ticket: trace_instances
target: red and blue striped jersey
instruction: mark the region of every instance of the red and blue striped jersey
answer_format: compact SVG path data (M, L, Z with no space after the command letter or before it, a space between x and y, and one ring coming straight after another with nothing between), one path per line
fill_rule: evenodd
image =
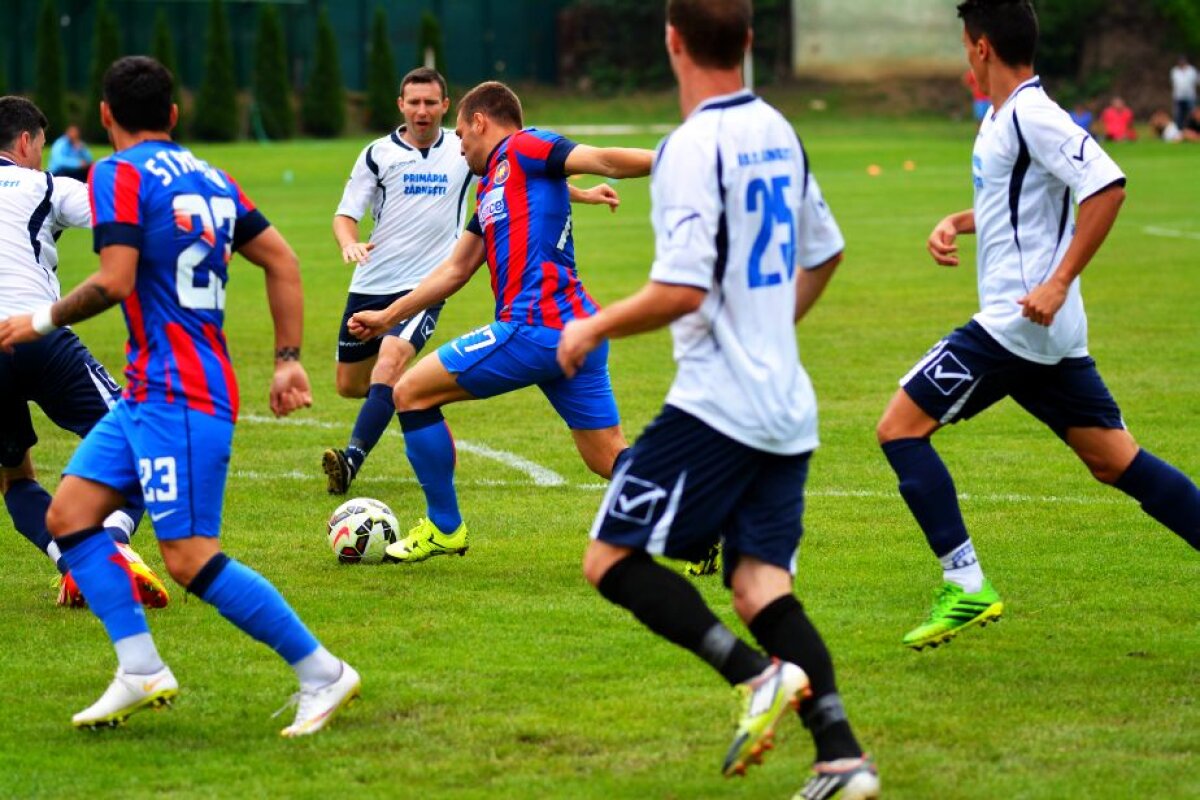
M239 402L238 389L223 330L228 265L233 251L262 232L269 224L227 174L210 166L171 141L147 140L95 163L89 178L95 252L116 244L139 250L135 290L122 304L128 330L125 398L134 402L185 403L190 409L236 421Z
M564 168L565 159L577 144L557 134L530 128L521 130L500 142L488 158L486 172L477 186L477 210L467 229L484 238L496 308L496 320L562 329L569 320L593 315L598 308L579 280L574 255L569 197Z

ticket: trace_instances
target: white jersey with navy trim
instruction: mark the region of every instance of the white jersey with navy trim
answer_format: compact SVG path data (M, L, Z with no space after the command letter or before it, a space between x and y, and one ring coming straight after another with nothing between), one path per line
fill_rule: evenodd
M61 290L57 273L58 259L56 240L63 230L70 227L90 228L92 220L86 185L72 178L54 177L46 172L21 167L6 159L0 158L0 317L30 313L59 299Z
M657 149L652 177L652 219L656 235L656 254L650 277L657 282L695 286L709 293L699 309L671 323L678 372L665 402L697 417L716 430L748 446L781 455L812 451L818 444L816 398L810 380L799 361L794 324L796 268L815 269L844 250L844 240L811 172L806 154L789 122L772 107L746 90L703 102Z
M461 153L460 140L454 132L444 129L434 145L422 151L402 139L404 127L371 143L360 153L335 214L360 221L370 208L375 222L370 241L375 245L366 264L357 265L349 289L353 293L384 295L412 289L451 252L463 228L466 199L474 180Z
M1067 299L1050 327L1038 325L1023 317L1019 300L1054 274L1074 237L1074 206L1126 177L1101 146L1045 94L1036 76L1020 85L999 110L986 117L977 136L973 154L974 208L978 253L978 284L981 311L974 317L1006 350L1035 363L1054 364L1064 358L1087 356L1087 323L1078 278L1070 286Z

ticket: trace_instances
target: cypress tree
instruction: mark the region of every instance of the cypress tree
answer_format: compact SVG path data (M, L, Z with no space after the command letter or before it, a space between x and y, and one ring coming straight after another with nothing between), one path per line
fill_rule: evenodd
M366 116L366 125L370 130L387 131L394 127L397 116L397 80L394 67L394 60L388 36L386 14L382 6L377 6L372 28L368 66Z
M101 124L99 113L99 105L103 95L103 76L110 65L121 56L119 21L105 0L100 0L97 7L93 33L91 74L88 101L84 109L81 127L83 139L93 141L106 141L106 132Z
M305 131L312 136L323 137L335 137L341 133L345 124L344 93L334 31L330 22L327 9L323 5L318 19L315 55L302 105L302 120Z
M60 35L59 14L54 0L43 0L42 10L38 20L36 36L35 100L49 121L48 136L55 137L60 135L66 126L65 91L65 63Z
M432 48L434 55L434 67L442 76L447 76L444 59L442 28L437 18L428 11L424 11L421 16L419 32L416 63L417 67L425 66L426 51Z
M232 49L227 17L221 0L212 0L211 7L204 78L196 99L194 119L192 132L196 138L209 141L232 141L238 137L239 119L238 102Z
M8 94L7 81L7 76L6 71L2 65L0 65L0 96L4 96Z
M177 139L184 128L183 119L182 79L177 70L173 37L165 10L161 7L156 16L151 49L151 55L169 71L173 77L172 101L179 107L179 120L172 136Z
M294 135L295 124L287 75L287 62L284 37L278 13L273 5L261 6L255 57L254 88L255 99L263 130L269 139L288 139Z

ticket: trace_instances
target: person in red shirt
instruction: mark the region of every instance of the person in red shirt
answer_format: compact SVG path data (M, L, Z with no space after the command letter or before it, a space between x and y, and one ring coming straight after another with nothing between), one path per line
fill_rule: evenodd
M964 75L962 81L965 86L972 92L974 117L977 122L981 122L991 109L992 105L991 99L986 92L982 90L973 70L968 69Z
M1100 120L1106 141L1136 141L1137 136L1134 124L1134 116L1133 112L1120 97L1114 97L1111 103L1101 114Z

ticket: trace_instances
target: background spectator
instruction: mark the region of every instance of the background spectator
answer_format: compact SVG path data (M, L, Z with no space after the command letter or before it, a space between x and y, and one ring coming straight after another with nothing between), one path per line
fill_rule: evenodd
M1109 141L1136 141L1137 136L1134 124L1134 114L1121 97L1114 97L1108 107L1101 113L1100 120L1105 139Z
M1073 121L1082 128L1090 133L1094 118L1093 113L1089 107L1082 103L1077 103L1074 107L1070 114Z
M983 92L972 69L968 69L963 77L963 84L971 91L973 100L973 109L974 117L977 122L981 122L991 109L991 100L989 96Z
M1175 123L1181 129L1185 127L1196 106L1197 96L1197 85L1200 81L1200 77L1195 67L1190 64L1186 55L1180 55L1177 64L1170 72L1172 87L1172 95L1175 107Z
M1193 108L1191 113L1182 129L1182 133L1185 141L1194 142L1200 141L1200 108Z
M1154 113L1150 120L1150 126L1154 133L1165 142L1170 143L1176 143L1182 141L1184 137L1180 128L1166 111L1160 110Z
M93 159L86 145L82 140L78 126L70 124L61 136L56 139L50 150L48 170L52 175L70 177L86 182Z

